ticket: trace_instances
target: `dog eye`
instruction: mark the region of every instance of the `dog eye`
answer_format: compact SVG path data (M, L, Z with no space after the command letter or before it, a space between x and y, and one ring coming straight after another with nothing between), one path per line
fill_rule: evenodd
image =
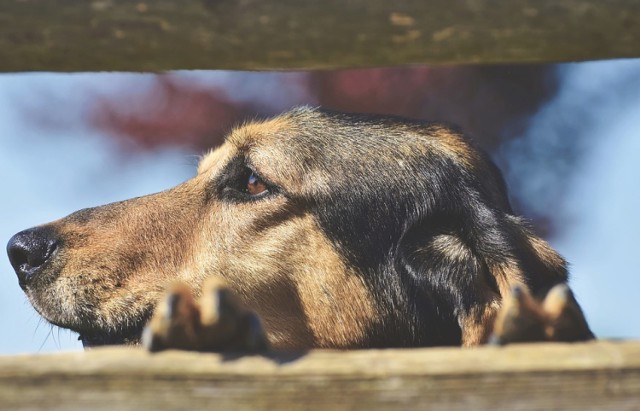
M249 194L253 196L260 195L268 191L267 185L254 173L256 172L251 172L248 177L246 186L245 191Z

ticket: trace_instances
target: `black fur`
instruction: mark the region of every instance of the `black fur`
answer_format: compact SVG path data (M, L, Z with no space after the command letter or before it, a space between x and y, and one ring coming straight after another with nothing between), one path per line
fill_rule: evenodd
M567 276L563 266L558 273L544 275L550 270L534 254L527 242L528 228L513 215L502 176L489 157L468 142L468 149L477 153L478 165L471 171L459 160L443 154L437 150L439 125L394 118L343 114L321 111L322 120L330 123L332 147L322 147L322 141L316 146L323 157L318 163L336 167L336 182L331 186L330 201L320 196L313 197L313 211L325 233L353 266L358 267L385 314L371 330L370 341L372 346L402 346L457 345L461 343L460 317L484 301L479 300L487 288L499 295L495 278L489 270L489 265L515 261L524 272L527 283L535 293L544 292ZM393 152L407 146L418 135L431 139L435 149L423 155L408 156ZM436 240L449 240L461 247L456 256L429 247ZM387 166L394 159L404 161L401 168ZM345 176L342 167L350 172ZM374 161L383 156L385 161Z

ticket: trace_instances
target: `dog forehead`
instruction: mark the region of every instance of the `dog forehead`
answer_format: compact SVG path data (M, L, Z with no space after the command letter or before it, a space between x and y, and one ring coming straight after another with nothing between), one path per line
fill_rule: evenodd
M222 147L206 156L199 167L201 171L237 156L242 156L264 177L274 183L293 189L308 191L331 185L343 180L348 181L359 178L375 177L377 181L388 180L393 183L399 178L417 173L425 162L435 157L446 157L462 167L474 169L478 162L477 153L454 131L445 126L431 123L420 123L401 121L397 119L381 119L328 113L310 108L297 109L268 120L248 123L233 130Z

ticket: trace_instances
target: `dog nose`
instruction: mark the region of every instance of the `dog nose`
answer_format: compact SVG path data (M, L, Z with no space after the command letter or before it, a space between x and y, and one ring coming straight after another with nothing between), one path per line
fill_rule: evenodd
M57 246L57 239L53 230L45 227L35 227L19 232L10 239L7 246L7 251L10 262L18 277L20 286L24 289L37 272L39 268L49 260Z

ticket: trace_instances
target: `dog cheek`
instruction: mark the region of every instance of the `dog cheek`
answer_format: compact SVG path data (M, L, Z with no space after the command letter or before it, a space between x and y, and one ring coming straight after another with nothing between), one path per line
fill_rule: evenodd
M325 277L321 280L317 277L303 285L300 292L306 315L319 347L359 348L367 346L368 331L379 316L375 307L371 293L358 274L352 273L345 269L338 271L330 268L326 270L321 270Z

